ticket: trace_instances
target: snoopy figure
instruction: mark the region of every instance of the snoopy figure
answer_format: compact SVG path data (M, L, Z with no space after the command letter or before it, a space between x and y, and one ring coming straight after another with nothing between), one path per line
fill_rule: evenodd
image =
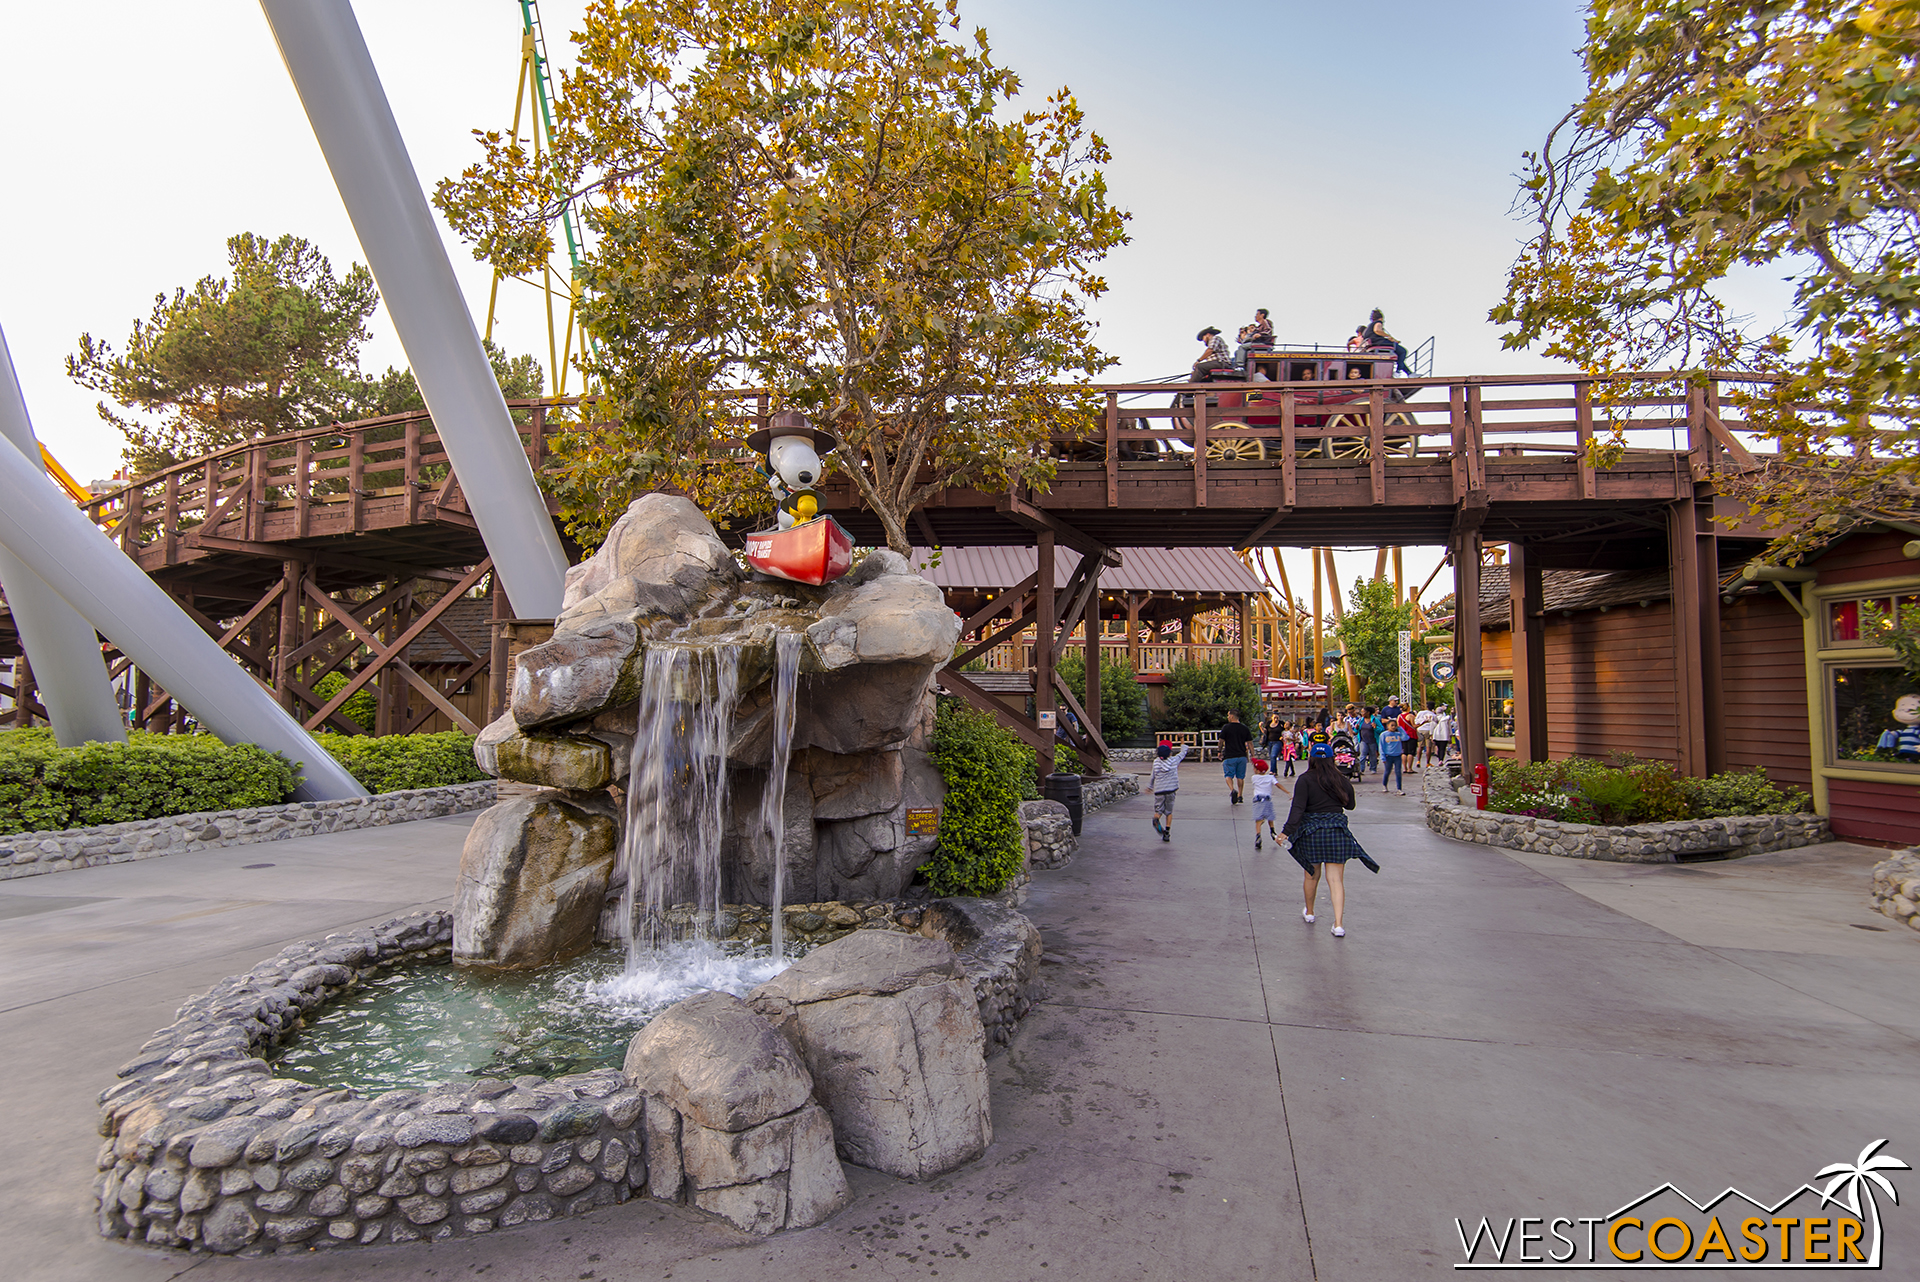
M785 410L771 416L768 427L749 434L747 445L764 455L768 485L778 501L777 513L778 527L783 530L811 521L819 514L819 502L815 487L823 478L826 469L820 457L840 445L833 433L816 427L800 411Z

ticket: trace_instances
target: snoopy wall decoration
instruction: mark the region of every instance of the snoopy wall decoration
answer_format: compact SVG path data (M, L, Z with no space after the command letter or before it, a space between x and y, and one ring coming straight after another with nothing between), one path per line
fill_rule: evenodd
M817 487L826 473L822 456L840 445L833 433L815 426L800 411L784 410L771 416L767 426L748 435L747 444L765 458L763 472L777 501L775 528L746 535L744 552L750 564L764 575L818 586L837 578L851 568L852 539L833 517L820 513Z

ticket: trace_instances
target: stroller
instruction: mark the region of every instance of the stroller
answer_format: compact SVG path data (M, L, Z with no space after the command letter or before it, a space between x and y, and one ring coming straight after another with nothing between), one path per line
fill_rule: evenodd
M1355 741L1349 732L1342 730L1332 734L1330 741L1331 756L1337 768L1351 779L1358 781L1363 777L1363 761Z

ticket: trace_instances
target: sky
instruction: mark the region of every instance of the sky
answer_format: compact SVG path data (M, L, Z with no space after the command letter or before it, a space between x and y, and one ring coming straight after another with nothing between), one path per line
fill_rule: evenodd
M996 56L1038 98L1066 84L1115 153L1107 172L1112 199L1132 212L1131 241L1105 264L1111 292L1094 306L1101 346L1120 359L1108 378L1170 375L1192 361L1201 325L1233 329L1267 306L1282 340L1339 342L1377 306L1408 346L1434 337L1437 373L1526 372L1550 367L1536 355L1501 351L1498 328L1486 321L1525 230L1509 212L1521 158L1580 94L1582 7L1571 0L1378 0L1365 6L1277 0L1192 6L1125 0L961 0L964 25L986 27ZM0 273L0 316L40 439L84 482L112 474L123 442L62 366L82 332L120 344L157 294L225 270L224 240L238 231L309 238L341 268L363 258L258 6L245 0L96 0L84 13L55 4L9 5L10 72L0 80L0 116L12 122L0 232L10 249ZM423 186L458 172L479 154L469 131L509 125L520 46L516 0L360 0L357 15ZM494 336L513 352L545 352L545 319L531 288L506 282ZM585 0L549 0L541 6L551 56L564 66ZM484 315L491 274L442 228L476 322ZM361 359L370 371L406 363L383 307ZM1340 575L1370 573L1375 559L1364 529L1356 529ZM1408 572L1424 580L1439 551L1408 551ZM1309 567L1305 552L1287 552L1295 583ZM1756 305L1778 305L1764 281Z

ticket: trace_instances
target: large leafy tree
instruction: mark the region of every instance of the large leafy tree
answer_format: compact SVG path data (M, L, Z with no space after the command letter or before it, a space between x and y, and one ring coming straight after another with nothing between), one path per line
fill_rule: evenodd
M1508 347L1535 345L1596 372L1632 366L1698 370L1743 364L1780 373L1774 393L1746 406L1754 423L1779 442L1779 460L1732 483L1777 531L1776 555L1795 560L1834 529L1873 513L1910 516L1920 504L1920 97L1920 0L1592 0L1583 52L1589 90L1529 158L1521 197L1536 227L1491 318L1509 324ZM1717 290L1728 274L1745 266L1784 272L1796 287L1793 314L1779 327L1762 328L1730 313Z
M78 352L66 360L70 377L114 402L99 404L100 416L126 434L126 459L140 472L152 471L247 439L351 418L367 393L356 359L378 299L371 274L358 263L337 277L328 259L307 241L288 234L272 241L245 232L227 240L229 273L157 296L148 319L137 321L121 349L82 333Z
M1362 702L1376 706L1383 705L1387 696L1399 693L1398 633L1411 628L1413 608L1410 603L1395 605L1393 585L1385 580L1356 578L1349 593L1349 603L1335 630L1349 666L1362 685Z
M909 548L912 510L948 484L1046 483L1051 467L1038 445L1052 428L1086 422L1087 406L1044 385L1107 367L1083 307L1106 288L1095 266L1126 235L1099 168L1108 152L1065 89L1036 110L1015 112L1018 78L992 61L984 31L960 41L954 0L668 0L645 6L594 0L578 35L579 68L562 79L553 147L539 158L495 134L482 135L485 160L439 190L440 207L496 268L519 273L546 260L552 220L565 202L579 202L595 243L581 270L583 324L595 342L584 363L607 397L615 428L561 437L554 484L578 534L591 542L638 489L678 486L719 516L765 510L768 493L730 450L715 392L760 385L840 432L839 460L898 551Z

